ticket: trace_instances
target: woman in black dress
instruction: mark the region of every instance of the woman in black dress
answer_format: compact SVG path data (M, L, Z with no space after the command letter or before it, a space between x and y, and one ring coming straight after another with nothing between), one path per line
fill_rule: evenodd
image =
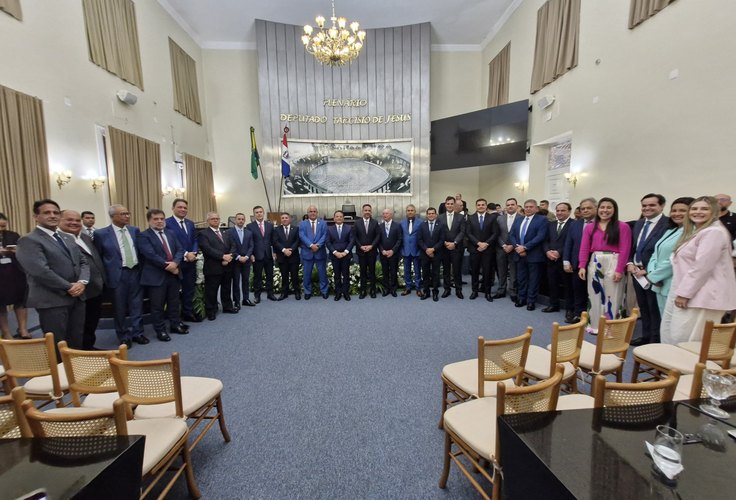
M18 328L14 338L32 338L27 329L27 320L28 316L25 304L27 293L27 284L25 275L15 256L17 242L20 236L16 233L8 230L8 218L0 212L0 329L2 333L2 337L7 339L11 337L7 314L7 307L13 305L18 324Z

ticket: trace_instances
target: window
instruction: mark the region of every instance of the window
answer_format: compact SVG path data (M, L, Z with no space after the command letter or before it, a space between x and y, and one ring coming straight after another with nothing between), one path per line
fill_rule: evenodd
M202 124L198 89L196 67L195 61L180 47L169 37L169 42L174 98L174 108L175 110L198 124Z
M580 16L580 0L548 0L538 11L535 50L531 84L531 94L535 93L577 65Z

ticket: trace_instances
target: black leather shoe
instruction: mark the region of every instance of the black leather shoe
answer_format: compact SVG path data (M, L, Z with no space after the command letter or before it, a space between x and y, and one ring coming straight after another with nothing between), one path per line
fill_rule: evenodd
M445 289L442 295L442 298L446 298L450 296L451 292L450 289Z
M382 293L382 296L385 297L389 295L389 291L388 290L384 290Z
M565 322L569 324L574 323L573 318L574 320L574 313L571 311L567 311L566 313Z
M421 298L425 296L426 294L425 292L418 290L417 289L416 294L417 296Z
M438 302L439 298L439 294L438 291L433 291L432 294L432 299L434 302Z
M267 295L267 299L273 301L277 301L279 300L273 293Z
M548 306L540 310L544 313L546 313L559 312L560 310L559 306Z
M132 348L132 341L129 339L125 339L120 341L120 344L125 344L128 349Z
M156 335L159 341L166 342L167 342L171 341L171 337L165 332L158 332Z
M359 299L363 299L366 298L366 292L362 291L359 294Z
M456 296L458 299L462 299L464 298L463 294L461 290L456 290Z
M280 301L286 300L288 296L287 294L282 294L278 296L277 300Z
M420 300L426 300L430 298L430 293L428 292L426 292L421 295Z
M151 342L150 341L146 336L141 334L132 338L133 341L139 344L144 345L148 344Z
M248 299L247 299L243 301L242 305L244 306L251 307L255 307L255 303Z
M198 323L198 322L202 322L202 318L198 317L199 316L186 314L181 317L182 321Z
M529 303L526 308L529 311L534 311L536 308L535 304L533 303Z
M649 344L650 342L646 339L640 337L635 339L634 339L630 342L630 346L634 346L635 347Z
M485 297L488 302L493 302L493 298L491 294L486 292Z
M304 299L307 300L309 300L310 299L312 295L311 294L305 293L304 295Z
M321 294L323 299L326 299L324 300L328 299L329 295L328 293L325 293Z
M210 321L214 321L216 318L216 313L210 313L207 315L207 319Z
M300 292L295 292L295 299L297 300L301 300L302 296Z
M171 326L169 330L171 332L169 333L184 334L188 334L189 330L188 326L183 324L178 324L180 325Z
M392 297L397 297L397 292L394 290L393 289L390 293Z
M515 303L515 307L522 307L527 305L527 302L524 300L517 300Z
M374 299L378 296L377 295L375 290L372 290L369 295L370 295L370 298Z
M411 290L409 289L404 289L406 290L402 291L401 295L404 296L411 294Z
M341 294L340 293L336 293L334 297L334 301L339 301L341 297Z
M238 313L238 309L234 308L230 308L226 309L223 309L222 313L232 314L236 314Z
M518 296L512 295L509 296L509 297L511 301L515 303L518 302Z
M478 297L478 293L477 291L473 291L469 297L470 300L474 300Z
M351 297L349 293L344 293L343 295L346 301L350 301L351 299Z
M254 302L255 304L259 304L261 300L260 298L260 294L256 294L254 298Z
M496 293L491 297L494 299L498 299L506 297L506 294L504 293Z

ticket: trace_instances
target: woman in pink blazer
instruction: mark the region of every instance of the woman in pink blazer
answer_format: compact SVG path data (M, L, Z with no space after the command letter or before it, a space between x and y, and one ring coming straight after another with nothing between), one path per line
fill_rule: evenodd
M709 320L719 323L725 312L736 308L736 278L731 257L731 243L729 233L719 221L719 210L717 201L713 197L705 196L697 198L691 203L682 236L678 242L673 257L673 282L664 313L661 332L661 343L677 344L681 342L701 340L705 323Z

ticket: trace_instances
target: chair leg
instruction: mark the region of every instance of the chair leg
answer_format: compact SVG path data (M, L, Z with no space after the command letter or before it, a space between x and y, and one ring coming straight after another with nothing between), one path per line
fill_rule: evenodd
M624 363L621 363L621 364L616 371L615 376L616 374L616 380L619 384L620 383L623 381L623 373Z
M216 407L218 415L218 421L222 435L226 443L231 441L231 437L228 430L226 426L223 410L223 407L221 399L221 395L218 395L216 402Z
M442 388L443 392L442 397L441 411L441 415L438 426L439 429L443 429L444 423L444 414L447 409L447 405L448 389L446 382L443 380Z
M185 470L187 485L190 494L193 498L198 499L202 496L200 491L196 483L194 476L190 452L186 442L182 448L182 457L184 461L185 465Z
M451 439L448 433L445 431L444 457L443 469L439 484L440 489L445 489L449 475L450 467Z
M640 372L640 364L639 362L635 360L634 363L632 372L631 383L635 383L638 381L638 377Z

